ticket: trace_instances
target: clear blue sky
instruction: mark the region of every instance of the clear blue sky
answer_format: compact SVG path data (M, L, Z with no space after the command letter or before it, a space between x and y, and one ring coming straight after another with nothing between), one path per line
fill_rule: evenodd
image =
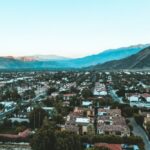
M70 57L78 57L92 54L97 53L105 49L113 48L137 44L142 43L150 43L150 0L0 0L0 56L9 55L23 55L46 54L53 54L65 56Z

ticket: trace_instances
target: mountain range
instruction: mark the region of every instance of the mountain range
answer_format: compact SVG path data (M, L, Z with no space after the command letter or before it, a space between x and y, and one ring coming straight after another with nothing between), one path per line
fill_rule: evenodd
M28 56L14 57L16 59L24 61L53 61L64 60L68 60L72 58L62 57L64 56L50 55L35 55L33 56Z
M127 69L150 69L150 46L145 48L139 52L135 54L130 56L123 59L110 61L102 64L100 64L89 68L96 70L110 70Z
M98 54L93 55L80 58L73 59L60 56L50 55L38 55L32 56L12 57L0 57L0 69L6 70L13 69L38 69L36 70L45 69L55 69L55 70L59 69L63 70L64 69L76 69L88 67L91 68L90 66L92 66L93 69L103 69L107 68L110 69L109 65L112 64L110 65L115 64L112 66L118 68L120 67L121 69L121 61L124 61L124 58L132 56L130 57L132 57L137 54L142 50L149 46L150 46L150 44L146 44L142 45L138 45L120 48L114 49L106 50ZM120 63L120 66L116 65L115 62L118 63ZM142 61L141 58L140 61ZM130 65L129 63L128 67ZM135 67L130 67L133 68Z

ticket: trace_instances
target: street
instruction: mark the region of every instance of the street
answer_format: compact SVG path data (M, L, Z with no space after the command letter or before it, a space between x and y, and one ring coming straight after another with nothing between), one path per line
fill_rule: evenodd
M130 123L133 127L133 131L134 135L139 136L142 138L145 145L145 150L150 150L150 142L145 132L136 122L134 118L129 118L130 122Z
M108 87L108 92L110 96L111 96L114 101L121 103L123 103L122 99L117 96L117 95L111 86Z

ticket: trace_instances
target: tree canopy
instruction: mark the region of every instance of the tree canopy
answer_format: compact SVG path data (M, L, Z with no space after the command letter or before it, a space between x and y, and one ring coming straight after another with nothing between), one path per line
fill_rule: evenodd
M42 108L38 107L39 108L35 108L29 115L30 124L31 128L40 128L42 126L44 118L47 116L48 118L48 113L44 110Z
M62 132L60 131L56 131L54 130L54 126L50 125L45 125L47 126L44 126L36 132L33 138L32 139L30 144L33 150L81 150L81 147L80 140L79 136L74 133L70 132L65 132L67 131Z

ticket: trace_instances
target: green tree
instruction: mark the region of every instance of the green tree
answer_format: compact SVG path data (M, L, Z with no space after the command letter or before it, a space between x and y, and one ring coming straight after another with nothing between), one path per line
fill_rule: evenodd
M64 124L65 122L65 121L62 115L60 114L56 114L58 115L54 115L52 118L53 121L57 124Z
M39 129L33 137L30 143L30 144L32 148L32 150L55 150L56 138L54 131L55 130L51 127L53 126L44 126L40 129Z
M78 96L73 96L70 100L70 106L74 107L77 106L81 106L81 103L82 99Z
M34 98L35 96L35 90L33 89L29 90L26 90L23 94L23 98L25 99Z
M89 136L90 135L94 135L95 134L95 130L93 125L92 124L88 125L88 129L87 127L88 131Z
M21 97L18 92L16 88L6 88L5 92L3 92L2 99L8 100L12 100L13 99L15 101L19 100Z
M48 117L48 115L46 111L39 107L37 108L35 108L29 115L30 124L31 128L40 128L42 125L43 121L46 116Z
M87 88L82 90L82 94L83 98L87 98L93 96L93 95L90 89Z
M48 126L46 122L46 125L42 125L44 126L36 132L33 137L30 143L31 146L33 150L81 150L81 145L79 136L74 133L70 132L62 132L58 131L56 132L53 125L49 124Z
M4 105L2 104L0 104L0 110L4 109Z
M126 89L122 88L120 89L115 93L120 97L125 97L125 90Z
M56 88L50 87L47 91L47 95L51 95L52 93L57 91Z
M150 133L150 121L146 123L146 129L149 135Z
M81 148L80 137L76 134L72 132L56 132L57 141L56 144L55 150L81 150Z
M144 121L144 117L142 115L136 114L134 116L135 120L137 123L138 124L141 126L143 126Z

